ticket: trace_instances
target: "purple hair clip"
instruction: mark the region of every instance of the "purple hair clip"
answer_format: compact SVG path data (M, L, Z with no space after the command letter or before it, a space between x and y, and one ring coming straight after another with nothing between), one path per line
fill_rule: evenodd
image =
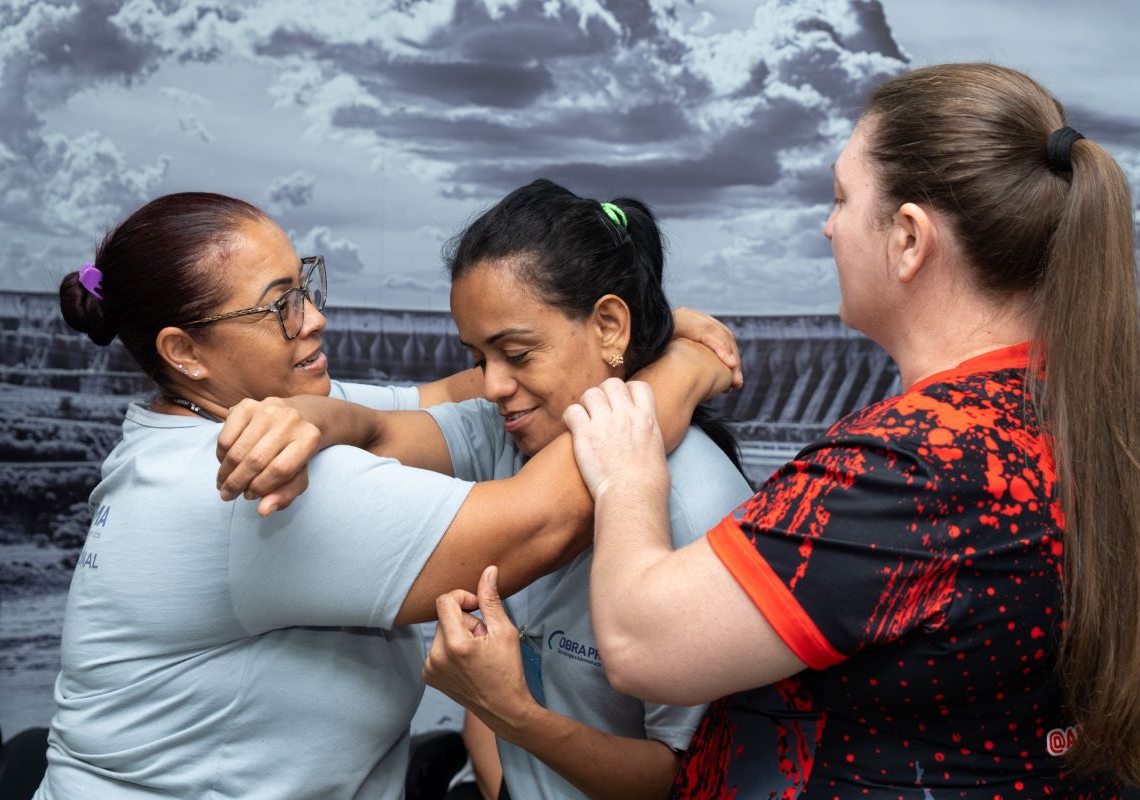
M82 286L91 294L99 300L103 300L103 296L100 292L101 287L102 275L100 270L90 263L85 263L78 269L78 279Z

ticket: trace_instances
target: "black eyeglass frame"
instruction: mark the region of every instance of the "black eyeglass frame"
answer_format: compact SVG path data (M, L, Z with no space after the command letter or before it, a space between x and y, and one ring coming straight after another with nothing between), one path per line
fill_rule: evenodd
M304 300L308 300L318 311L322 311L327 301L327 274L323 254L300 259L303 272L300 286L291 288L282 293L276 300L269 304L207 317L182 324L178 327L194 327L248 315L275 312L282 334L286 340L293 340L300 334L304 323ZM300 320L295 333L291 336L287 331L282 311L291 300L292 293L301 293L303 297L300 307ZM314 273L320 278L319 303L310 292L310 286Z

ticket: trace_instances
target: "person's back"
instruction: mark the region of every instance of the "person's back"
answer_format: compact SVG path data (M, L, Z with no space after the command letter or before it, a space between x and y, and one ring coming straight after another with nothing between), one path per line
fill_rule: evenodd
M350 507L339 492L358 478L394 464L352 448L331 448L310 462L314 485L288 510L262 520L251 502L223 503L215 486L217 425L199 418L158 414L136 405L129 409L122 442L105 461L103 479L92 495L93 522L69 592L62 643L62 670L56 686L57 709L49 739L49 769L39 797L125 797L153 794L247 797L253 775L261 797L398 797L405 758L388 756L407 751L407 726L423 690L419 674L424 648L419 633L408 626L385 630L399 605L379 578L330 568L336 556L308 559L301 567L310 578L297 582L289 565L275 563L276 553L299 554L298 540L307 536L318 546L330 538L342 539L345 557L366 566L399 555L364 503L353 526L330 509ZM285 626L265 618L288 604L269 595L266 578L313 602L308 626ZM348 619L331 605L359 607L353 628L325 626L321 614Z
M1024 402L1027 344L991 353L951 373L933 376L906 392L848 416L776 474L763 492L733 516L756 550L725 556L750 561L757 552L787 585L809 618L768 618L777 631L798 627L820 633L809 670L776 684L726 698L712 705L682 769L681 797L714 797L735 783L777 793L797 789L802 797L855 795L878 787L914 787L931 792L1042 797L1066 784L1069 796L1106 797L1119 789L1111 779L1065 779L1062 759L1073 729L1056 676L1062 585L1062 531L1053 464L1034 413ZM857 589L833 576L855 572L869 576ZM713 544L731 548L730 537L714 530Z

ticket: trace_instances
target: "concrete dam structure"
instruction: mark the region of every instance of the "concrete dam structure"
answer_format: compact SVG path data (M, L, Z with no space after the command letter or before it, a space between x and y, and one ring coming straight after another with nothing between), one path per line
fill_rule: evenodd
M897 369L884 352L866 338L845 328L836 316L735 316L722 319L736 334L745 369L745 389L717 399L712 405L730 419L742 445L751 476L762 476L847 413L898 391ZM130 395L145 393L147 386L118 340L102 349L63 323L54 294L0 292L0 381L10 386L39 387L93 394ZM448 313L337 307L327 309L328 325L322 336L332 375L338 379L377 383L427 381L471 365Z

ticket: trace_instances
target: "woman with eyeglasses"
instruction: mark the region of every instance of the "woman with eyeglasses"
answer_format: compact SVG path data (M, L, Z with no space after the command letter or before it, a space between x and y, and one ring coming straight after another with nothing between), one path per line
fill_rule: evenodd
M310 489L303 474L260 502L224 502L217 489L218 423L244 398L332 395L375 409L411 408L470 394L479 381L465 374L417 390L355 386L330 381L321 344L326 277L322 258L299 259L281 228L246 202L208 193L163 196L140 208L103 240L93 263L63 278L60 305L67 323L104 346L117 335L158 389L151 402L129 406L121 442L106 460L90 504L97 510L68 594L46 774L36 797L401 798L411 719L422 692L423 645L419 632L404 625L434 618L436 596L457 585L473 588L486 563L502 564L500 586L510 593L575 556L589 542L591 503L574 466L567 437L537 456L514 478L477 484L403 465L356 448L329 447L309 462ZM732 376L707 349L678 341L658 365L642 373L658 382L679 441L697 401L728 386ZM349 435L362 417L346 414L290 442L284 457Z

